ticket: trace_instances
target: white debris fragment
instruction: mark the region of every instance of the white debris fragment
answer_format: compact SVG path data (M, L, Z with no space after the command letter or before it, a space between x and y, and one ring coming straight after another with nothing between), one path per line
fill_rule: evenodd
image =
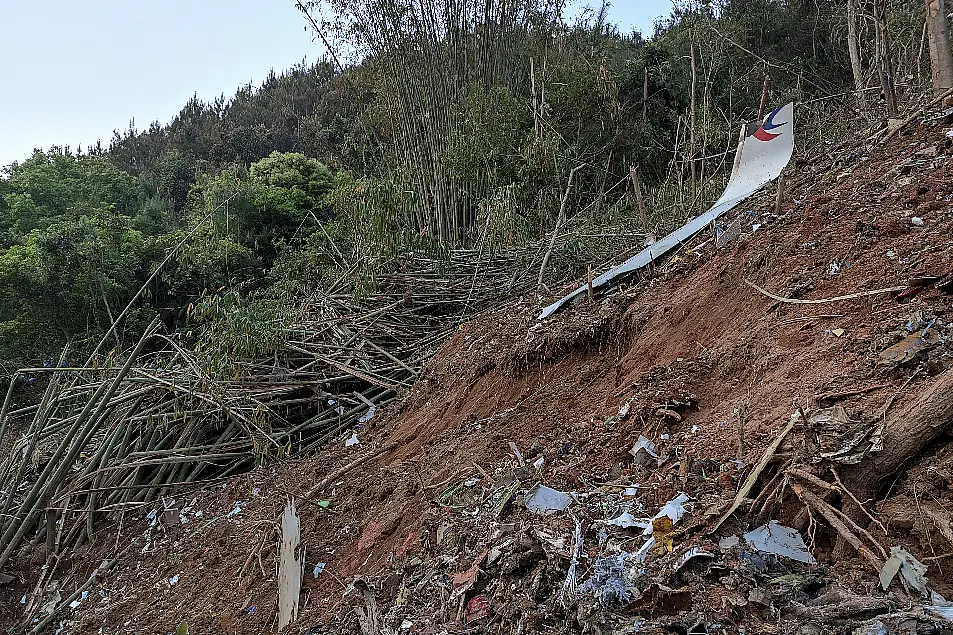
M299 601L302 579L304 559L305 555L300 548L301 544L300 521L293 503L287 503L281 518L281 540L279 552L280 561L278 567L278 603L277 630L280 631L296 619L299 607Z
M536 459L533 463L532 466L533 464L534 469L539 470L542 468L545 462L545 457L541 455L541 456Z
M237 501L234 506L233 509L228 512L225 516L230 518L235 516L242 511L242 506L247 502L243 501Z
M661 509L651 520L655 520L664 516L668 516L672 520L673 524L679 522L684 515L686 508L686 504L690 502L690 497L683 493L678 495L667 503ZM650 536L653 532L653 526L650 520L642 535Z
M169 581L170 586L172 586L176 584L179 580L179 576L180 575L176 574L170 578Z
M360 443L356 431L354 431L349 438L345 439L345 447L349 447L361 444Z
M520 467L524 467L526 464L523 456L519 449L514 442L510 441L509 440L508 445L518 462Z
M629 399L621 406L618 415L619 420L624 420L628 416L631 408L632 400L633 399Z
M795 529L781 525L778 521L771 520L768 524L744 534L745 541L753 548L761 552L772 554L789 558L793 560L810 564L816 564L816 560L808 550L800 534Z
M566 509L572 501L572 497L568 494L548 487L543 485L536 485L527 495L525 499L525 505L527 509L537 514L543 515L547 515L557 511L562 511Z
M911 225L918 227L920 227L924 226L924 220L919 217L915 216L911 218Z
M376 407L372 404L367 411L358 420L359 423L365 423L371 420L375 416L376 412Z
M710 559L714 558L714 554L704 550L700 547L696 546L689 549L680 556L675 566L675 570L677 571L686 565L690 561L697 558Z
M649 519L643 531L643 536L647 536L648 540L635 552L632 555L637 562L643 562L651 549L655 546L656 542L655 538L653 534L654 528L652 521L667 515L671 519L673 524L681 520L686 510L686 506L690 499L686 494L680 494L671 500L651 519Z
M646 519L636 519L630 512L625 512L615 518L605 521L605 524L616 526L622 528L629 528L636 527L644 529L650 525L650 521Z
M948 606L938 605L928 605L923 608L950 621L953 622L953 605Z
M70 602L69 606L71 609L75 609L79 607L82 603L88 596L88 592L84 590L81 594L80 598L77 599Z
M644 436L640 435L635 444L629 452L633 456L635 464L645 466L657 461L658 458L657 449L654 443Z
M887 590L898 571L909 586L925 596L929 594L929 591L925 574L928 568L900 546L892 546L891 555L885 563L880 574L881 588Z

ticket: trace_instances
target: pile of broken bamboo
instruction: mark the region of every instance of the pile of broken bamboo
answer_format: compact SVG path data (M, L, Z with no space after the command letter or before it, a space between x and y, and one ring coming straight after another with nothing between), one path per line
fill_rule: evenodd
M492 307L525 288L534 277L523 273L534 264L534 254L498 255L458 251L445 260L415 259L376 279L376 292L356 297L351 272L344 272L337 283L302 301L284 330L282 344L265 360L235 360L243 369L232 378L213 377L197 362L198 356L174 337L162 334L160 321L153 322L118 364L106 361L78 368L57 367L19 370L19 377L50 377L40 402L27 406L12 406L16 376L9 386L0 413L0 448L5 449L0 467L0 569L14 557L43 546L46 554L64 553L88 540L106 518L149 504L187 488L211 483L250 469L272 459L302 454L369 420L380 409L411 387L425 361L462 319Z

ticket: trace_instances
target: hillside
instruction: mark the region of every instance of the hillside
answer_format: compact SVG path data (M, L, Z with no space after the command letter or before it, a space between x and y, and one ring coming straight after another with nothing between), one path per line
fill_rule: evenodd
M552 298L526 296L459 326L401 401L383 409L355 432L360 444L346 445L347 432L311 457L283 461L217 485L166 498L156 507L132 510L61 564L56 579L38 594L40 604L69 596L102 561L116 558L73 607L54 615L65 633L172 633L184 623L190 633L256 633L272 631L276 617L277 524L287 501L294 500L300 517L305 576L297 620L284 632L705 633L947 633L952 625L921 607L952 597L953 437L943 391L950 381L950 296L945 285L953 268L953 161L946 119L920 121L883 146L802 162L791 169L788 193L776 217L770 189L738 213L739 237L720 247L703 235L647 278L537 323L538 308ZM922 598L908 579L880 590L877 569L844 540L837 522L862 541L867 554L882 565L892 547L901 547L926 566L927 594ZM799 531L817 565L769 555L737 536L773 519ZM630 555L643 545L642 530L608 523L624 514L648 519L681 492L690 500L672 528L654 526L661 548L639 563ZM41 556L17 564L15 581L0 586L0 620L16 625L19 597L32 595ZM878 482L864 481L864 467L908 447L915 435L906 424L926 412L939 417L925 425L929 439ZM543 517L523 505L537 482L574 496L567 509ZM794 429L780 441L740 509L712 534L711 530L790 420ZM875 445L880 435L884 445L853 464L816 458L860 440ZM774 301L745 282L787 299L817 300L902 286L903 291L816 304ZM630 451L642 435L654 444L659 459L639 466ZM837 425L837 405L850 417L847 429ZM365 455L371 459L343 473L338 469ZM850 509L855 491L869 514Z

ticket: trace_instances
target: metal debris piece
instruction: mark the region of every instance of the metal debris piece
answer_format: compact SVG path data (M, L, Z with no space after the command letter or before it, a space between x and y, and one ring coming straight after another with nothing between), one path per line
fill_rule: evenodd
M601 604L605 605L618 604L627 604L635 598L638 592L634 582L637 573L633 570L637 562L631 553L622 552L617 554L596 560L593 567L593 572L589 579L577 589L580 594L590 594L596 596Z
M583 542L583 536L581 523L575 515L570 514L574 522L575 527L574 532L573 545L570 557L570 564L567 576L564 582L560 598L564 606L566 605L565 597L575 598L577 590L577 586L576 573L579 561L579 554L582 548Z
M942 605L929 605L924 607L924 609L930 612L940 616L953 623L953 605L946 606Z
M374 417L376 413L376 406L371 405L367 411L358 419L358 423L366 423Z
M924 596L929 596L928 584L925 575L928 568L900 546L892 546L891 555L885 563L880 573L880 581L882 589L887 590L895 577L899 572L908 585Z
M618 420L623 420L629 415L634 397L627 400L620 408L618 415Z
M651 520L647 527L643 530L643 535L649 538L637 551L632 554L639 562L643 562L650 551L656 546L657 542L654 534L656 522L663 517L667 517L673 524L679 521L684 515L686 504L691 500L686 494L680 494L668 502ZM661 528L668 528L668 523L660 523ZM669 537L669 533L665 533L663 538L667 541ZM668 544L663 541L663 545L667 550Z
M816 564L816 560L808 550L800 534L794 529L782 525L773 519L769 523L744 534L744 538L750 546L758 551L785 557L797 561L809 564Z
M672 421L677 423L682 421L682 416L676 411L671 409L665 408L659 408L655 410L655 415L663 419L668 419Z
M847 464L857 464L871 452L880 452L883 448L884 421L880 418L872 420L852 420L840 405L830 408L826 408L815 411L809 417L810 426L819 440L819 452L812 460L816 463L826 460Z
M163 526L170 527L181 524L184 524L187 520L178 508L166 508L159 516L159 520Z
M354 612L358 619L361 630L364 635L378 635L381 631L379 613L375 594L372 588L362 579L359 578L354 581L353 585L363 596L365 603L364 607L358 606L354 607Z
M636 527L642 529L644 529L649 526L650 522L648 519L637 519L629 512L624 512L617 517L603 522L608 525L612 525L622 528L629 528Z
M734 535L722 537L719 541L719 549L723 550L727 550L739 546L740 542L740 536Z
M640 435L635 444L629 452L633 456L635 465L647 466L658 461L657 449L654 443L644 436Z
M522 454L519 449L514 442L510 441L509 440L508 444L514 455L517 460L520 467L525 467L526 463Z
M686 494L682 493L677 496L668 502L661 509L652 519L653 521L662 517L666 516L671 519L673 523L679 522L684 515L687 505L691 499ZM644 530L644 535L650 535L652 532L651 525Z
M490 603L486 596L481 594L471 598L467 604L464 624L469 625L488 616L490 611Z
M450 601L454 601L461 596L465 595L474 585L479 575L481 565L488 554L488 550L479 554L473 562L470 568L464 572L452 576L452 592L450 596Z
M647 247L618 266L611 269L545 308L536 319L543 321L568 302L610 282L617 277L639 270L683 245L688 239L711 226L721 215L730 210L755 193L766 184L778 177L790 160L794 146L794 119L793 102L774 109L767 117L762 127L739 143L736 163L723 194L708 211L696 217L660 240ZM764 134L764 125L774 132Z
M565 510L572 502L572 496L564 492L559 491L543 485L537 484L526 496L525 501L525 505L528 510L540 515L547 515L559 511Z
M889 635L889 631L884 623L879 620L875 619L864 623L855 628L851 631L851 635Z
M71 609L75 609L79 607L82 603L88 596L88 591L83 591L80 597L70 602L69 606Z
M303 574L304 557L300 549L300 522L293 502L288 502L284 510L281 519L281 542L279 554L277 630L281 630L296 619Z
M879 356L882 363L899 365L913 360L918 354L931 348L941 341L939 333L930 326L920 331L912 333L899 342L881 352Z
M675 571L679 570L693 560L704 559L713 559L715 554L704 550L700 547L696 546L690 548L680 556L675 566Z

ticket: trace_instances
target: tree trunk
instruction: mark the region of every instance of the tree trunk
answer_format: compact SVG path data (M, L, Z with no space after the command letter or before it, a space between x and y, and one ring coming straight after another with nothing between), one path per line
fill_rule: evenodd
M935 97L941 95L953 86L953 52L952 54L944 0L926 0L926 24L931 61L932 79Z
M890 43L887 29L886 0L874 0L874 11L876 27L878 38L878 67L885 103L886 110L888 118L896 118L898 114L894 82L892 61L890 55Z
M851 65L857 100L861 108L866 109L866 99L864 88L863 74L858 46L857 23L856 0L848 0L847 10L848 30L848 49Z
M647 68L644 69L643 88L643 95L642 114L643 124L647 124L647 106L649 94L648 76L648 72Z
M953 425L953 369L944 372L935 379L932 385L925 389L918 398L910 403L887 421L884 431L882 451L869 456L858 464L851 466L842 473L842 480L861 502L876 500L880 486L902 469L906 463L917 456L942 436ZM864 520L863 515L855 516L845 500L844 511L859 524Z
M761 123L765 114L769 92L770 84L770 76L766 73L765 75L762 92L759 108L757 118L758 123Z
M690 137L688 152L690 163L691 187L692 199L696 194L696 175L695 152L695 137L696 77L697 79L694 40L694 33L692 33L692 38L690 42L690 60L691 80L689 133Z

